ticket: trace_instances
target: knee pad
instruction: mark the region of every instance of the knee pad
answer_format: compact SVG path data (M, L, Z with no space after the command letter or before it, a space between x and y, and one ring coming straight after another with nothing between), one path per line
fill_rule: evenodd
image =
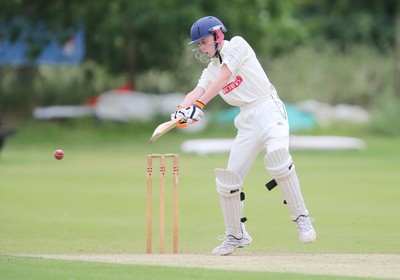
M274 179L279 179L284 178L290 176L291 173L294 172L294 166L291 155L290 155L288 150L285 148L281 148L268 153L264 158L264 163L266 167L266 168L270 174Z
M242 188L242 181L240 175L236 172L225 169L221 169L217 168L219 169L215 169L216 176L216 180L217 192L222 196L239 196Z

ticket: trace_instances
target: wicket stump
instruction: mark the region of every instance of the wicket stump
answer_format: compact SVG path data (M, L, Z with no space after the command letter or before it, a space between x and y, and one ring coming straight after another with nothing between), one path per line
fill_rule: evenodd
M146 254L152 254L152 202L153 182L152 178L153 166L153 160L158 158L160 163L159 167L160 177L160 215L159 219L160 223L159 234L159 253L161 254L165 253L165 185L166 163L166 158L172 158L173 168L173 253L178 254L178 217L179 211L178 206L179 184L178 180L179 172L179 156L176 154L151 154L147 156L147 208L146 215L147 219L146 232Z

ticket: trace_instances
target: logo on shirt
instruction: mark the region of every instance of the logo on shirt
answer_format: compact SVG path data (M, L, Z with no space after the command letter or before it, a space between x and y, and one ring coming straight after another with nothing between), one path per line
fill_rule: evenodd
M239 87L243 80L243 78L242 77L238 75L235 80L223 87L222 90L223 94L227 94L231 91L238 87Z

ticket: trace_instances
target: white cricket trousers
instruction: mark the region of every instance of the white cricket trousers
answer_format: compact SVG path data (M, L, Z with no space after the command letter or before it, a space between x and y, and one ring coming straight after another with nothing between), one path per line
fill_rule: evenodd
M233 144L229 157L227 169L239 173L243 182L252 165L261 151L265 148L265 152L270 152L283 147L289 149L289 126L287 114L284 104L277 95L270 95L263 99L240 107L240 112L234 122L238 132Z

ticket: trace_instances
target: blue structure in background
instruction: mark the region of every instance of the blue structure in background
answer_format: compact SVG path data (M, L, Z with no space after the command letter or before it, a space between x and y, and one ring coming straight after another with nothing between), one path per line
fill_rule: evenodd
M58 65L63 64L68 65L72 65L81 63L85 55L84 32L83 28L72 30L67 32L67 36L65 41L61 42L57 35L49 31L43 23L36 24L34 27L29 26L27 22L15 20L12 24L7 24L0 22L0 65L11 65L15 66L32 65ZM40 49L39 54L33 58L28 56L29 48L36 44ZM10 38L10 34L15 32L16 28L20 30L18 36L15 40Z

